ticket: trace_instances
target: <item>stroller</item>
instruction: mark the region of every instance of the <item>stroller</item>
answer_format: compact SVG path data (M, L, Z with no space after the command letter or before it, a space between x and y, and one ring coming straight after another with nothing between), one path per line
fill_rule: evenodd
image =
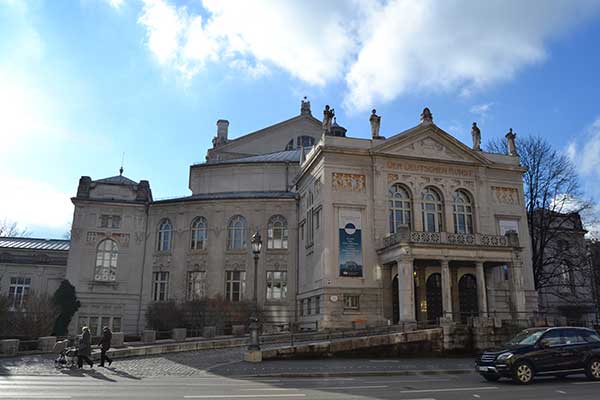
M68 347L69 341L64 339L63 341L59 341L54 345L53 350L54 353L58 354L58 356L55 360L55 368L72 368L77 366L77 347Z

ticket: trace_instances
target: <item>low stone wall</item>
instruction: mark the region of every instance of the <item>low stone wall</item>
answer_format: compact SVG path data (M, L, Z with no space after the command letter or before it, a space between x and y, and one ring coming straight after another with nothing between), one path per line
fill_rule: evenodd
M437 328L410 332L394 333L372 336L345 338L315 343L301 343L291 346L284 346L274 349L262 350L262 360L272 359L291 358L308 358L330 356L336 354L341 354L353 352L363 349L368 349L399 346L414 343L434 343L438 342L442 336L442 329Z

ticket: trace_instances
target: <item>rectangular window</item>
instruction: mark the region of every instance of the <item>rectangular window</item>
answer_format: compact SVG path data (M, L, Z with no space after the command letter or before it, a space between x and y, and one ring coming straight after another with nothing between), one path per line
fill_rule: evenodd
M112 328L111 328L113 332L121 332L121 317L113 317L112 322Z
M166 301L168 298L168 288L169 272L153 272L153 292L152 297L153 301Z
M359 296L357 295L344 295L344 309L353 310L358 310L359 308Z
M31 278L17 277L10 277L9 295L8 293L10 307L15 309L19 309L24 307L26 303L30 291L31 283Z
M287 271L267 271L266 294L266 300L281 300L286 299L287 295Z
M304 316L304 300L300 300L299 303L299 312L300 316Z
M88 324L89 318L86 316L79 316L78 321L78 325L77 330L78 334L84 326L88 326Z
M319 229L320 227L320 223L321 209L319 209L314 212L314 223L315 229Z
M112 215L102 214L100 217L100 227L103 228L111 228L116 229L120 228L121 222L121 216L117 215Z
M101 324L100 328L102 331L104 327L109 327L110 329L110 317L103 316L101 319Z
M226 271L226 299L230 301L235 302L241 301L244 297L245 293L245 283L246 271Z
M320 296L316 296L315 299L315 314L320 314Z
M509 231L514 231L519 234L518 227L518 220L514 219L509 219L507 220L500 220L498 221L499 225L499 229L500 235L504 235Z
M300 226L300 239L303 240L304 240L304 224L303 222Z
M89 325L88 325L90 332L92 336L99 336L99 317L97 316L90 316L89 321Z
M207 296L207 292L206 271L189 271L188 274L187 299L190 300L200 299Z
M311 315L312 309L312 303L311 298L308 298L307 301L307 315Z

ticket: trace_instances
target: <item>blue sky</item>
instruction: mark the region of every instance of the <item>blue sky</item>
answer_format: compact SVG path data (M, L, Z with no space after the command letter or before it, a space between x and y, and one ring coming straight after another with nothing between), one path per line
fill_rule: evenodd
M149 179L155 198L187 195L188 165L203 160L220 117L230 120L230 136L238 136L299 114L300 99L306 94L318 119L325 104L335 106L338 122L346 127L350 136L369 137L369 110L374 107L382 117L382 135L390 136L417 124L422 107L431 107L436 124L470 145L470 124L477 120L484 140L502 136L512 127L518 135L541 134L576 162L587 198L600 201L600 1L402 1L333 1L237 2L209 0L56 0L52 1L0 0L0 178L1 182L0 217L16 221L37 237L62 237L73 215L71 201L81 174L95 179L116 175L125 151L125 175L134 180Z

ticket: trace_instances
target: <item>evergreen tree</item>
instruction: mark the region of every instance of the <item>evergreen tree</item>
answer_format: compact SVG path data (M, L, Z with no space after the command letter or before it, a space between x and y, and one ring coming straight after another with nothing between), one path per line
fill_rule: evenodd
M61 282L59 287L54 294L52 300L58 309L59 313L54 325L53 335L58 336L66 336L68 332L68 327L74 314L80 308L80 303L77 299L75 287L66 279Z

